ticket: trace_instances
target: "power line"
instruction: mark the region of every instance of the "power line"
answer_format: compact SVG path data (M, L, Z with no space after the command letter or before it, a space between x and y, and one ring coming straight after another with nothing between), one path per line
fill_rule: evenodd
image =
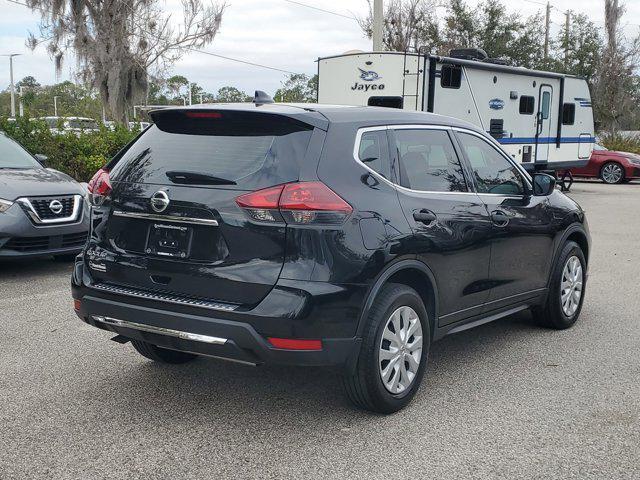
M285 2L312 9L329 14L341 17L352 20L358 22L357 18L354 16L350 16L333 11L321 8L296 1L292 0L284 0Z
M193 48L188 48L188 50L199 53L219 58L226 60L266 69L288 74L297 74L300 72L294 72L279 68L237 58L227 56ZM5 0L8 2L27 7L27 8L31 8L28 4L15 0ZM146 30L139 25L138 28L149 35L154 36L154 34ZM50 10L40 9L49 13L53 13ZM130 6L125 3L126 6L134 13Z
M189 50L199 53L204 54L231 61L245 64L249 65L281 72L289 74L299 74L298 72L294 72L274 67L256 63L231 57L226 56L193 48L189 48Z

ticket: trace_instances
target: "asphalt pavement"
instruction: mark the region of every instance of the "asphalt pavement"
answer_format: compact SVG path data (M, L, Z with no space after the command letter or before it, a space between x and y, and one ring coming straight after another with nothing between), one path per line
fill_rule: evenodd
M586 208L593 238L589 284L581 318L573 329L558 332L538 328L525 313L445 338L434 345L424 383L410 407L386 418L353 409L342 396L337 371L323 369L248 367L207 358L181 366L156 365L137 354L131 346L108 341L112 335L81 323L73 313L69 285L70 265L49 260L0 264L0 479L102 479L317 478L640 479L640 295L637 291L640 254L640 183L610 186L595 182L575 183L571 195Z

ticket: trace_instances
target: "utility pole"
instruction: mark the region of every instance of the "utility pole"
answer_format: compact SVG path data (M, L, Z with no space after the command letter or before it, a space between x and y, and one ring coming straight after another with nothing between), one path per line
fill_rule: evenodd
M570 30L570 26L571 10L567 10L565 14L566 15L565 30L565 50L564 61L565 71L568 67L569 61L569 50Z
M201 93L196 94L199 96L199 103L202 104L203 102L203 95L205 94Z
M188 97L189 105L192 105L192 83L188 83L189 95Z
M383 34L383 0L373 0L373 20L372 29L373 51L384 51Z
M20 85L19 90L19 116L22 117L24 116L24 110L22 96L23 98L23 85Z
M545 30L544 54L545 61L548 60L549 55L550 27L551 4L548 1L546 7Z
M54 116L57 117L58 115L57 102L57 98L58 100L59 96L55 96L53 97L54 103Z
M16 109L15 106L15 88L13 72L13 57L21 55L22 54L6 54L5 56L9 57L10 69L10 82L11 104L11 118L15 118Z

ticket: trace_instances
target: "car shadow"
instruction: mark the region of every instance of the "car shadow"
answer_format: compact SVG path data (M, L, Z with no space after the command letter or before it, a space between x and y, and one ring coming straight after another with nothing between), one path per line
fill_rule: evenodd
M261 423L261 428L274 428L273 424L284 423L295 427L308 428L309 423L322 423L322 416L329 415L334 423L336 418L342 417L347 427L360 419L364 420L373 414L354 409L342 394L339 369L269 366L251 367L204 357L192 363L183 365L160 365L136 356L136 361L127 361L127 369L109 369L93 389L80 392L82 402L92 403L117 398L117 404L101 406L107 410L116 409L119 415L157 422L176 422L176 416L188 417L190 422L205 424L224 422L227 428L249 428ZM482 357L499 357L502 349L511 348L524 337L538 335L541 330L534 324L529 313L520 314L447 337L432 345L429 368L421 389L413 404L427 409L434 400L430 394L433 390L451 389L451 379L468 372L470 363L482 364Z
M19 278L23 281L26 276L31 277L37 277L45 275L67 272L71 272L73 264L73 260L58 260L51 257L39 257L30 259L0 259L0 282L4 279Z

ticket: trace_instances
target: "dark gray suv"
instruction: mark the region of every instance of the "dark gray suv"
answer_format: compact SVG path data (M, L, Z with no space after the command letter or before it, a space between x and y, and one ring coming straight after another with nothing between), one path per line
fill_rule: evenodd
M80 252L86 240L89 224L89 217L87 204L84 200L86 193L85 187L63 173L45 167L40 163L44 158L36 159L17 143L0 132L0 259L8 258L50 255L63 258L70 257Z

